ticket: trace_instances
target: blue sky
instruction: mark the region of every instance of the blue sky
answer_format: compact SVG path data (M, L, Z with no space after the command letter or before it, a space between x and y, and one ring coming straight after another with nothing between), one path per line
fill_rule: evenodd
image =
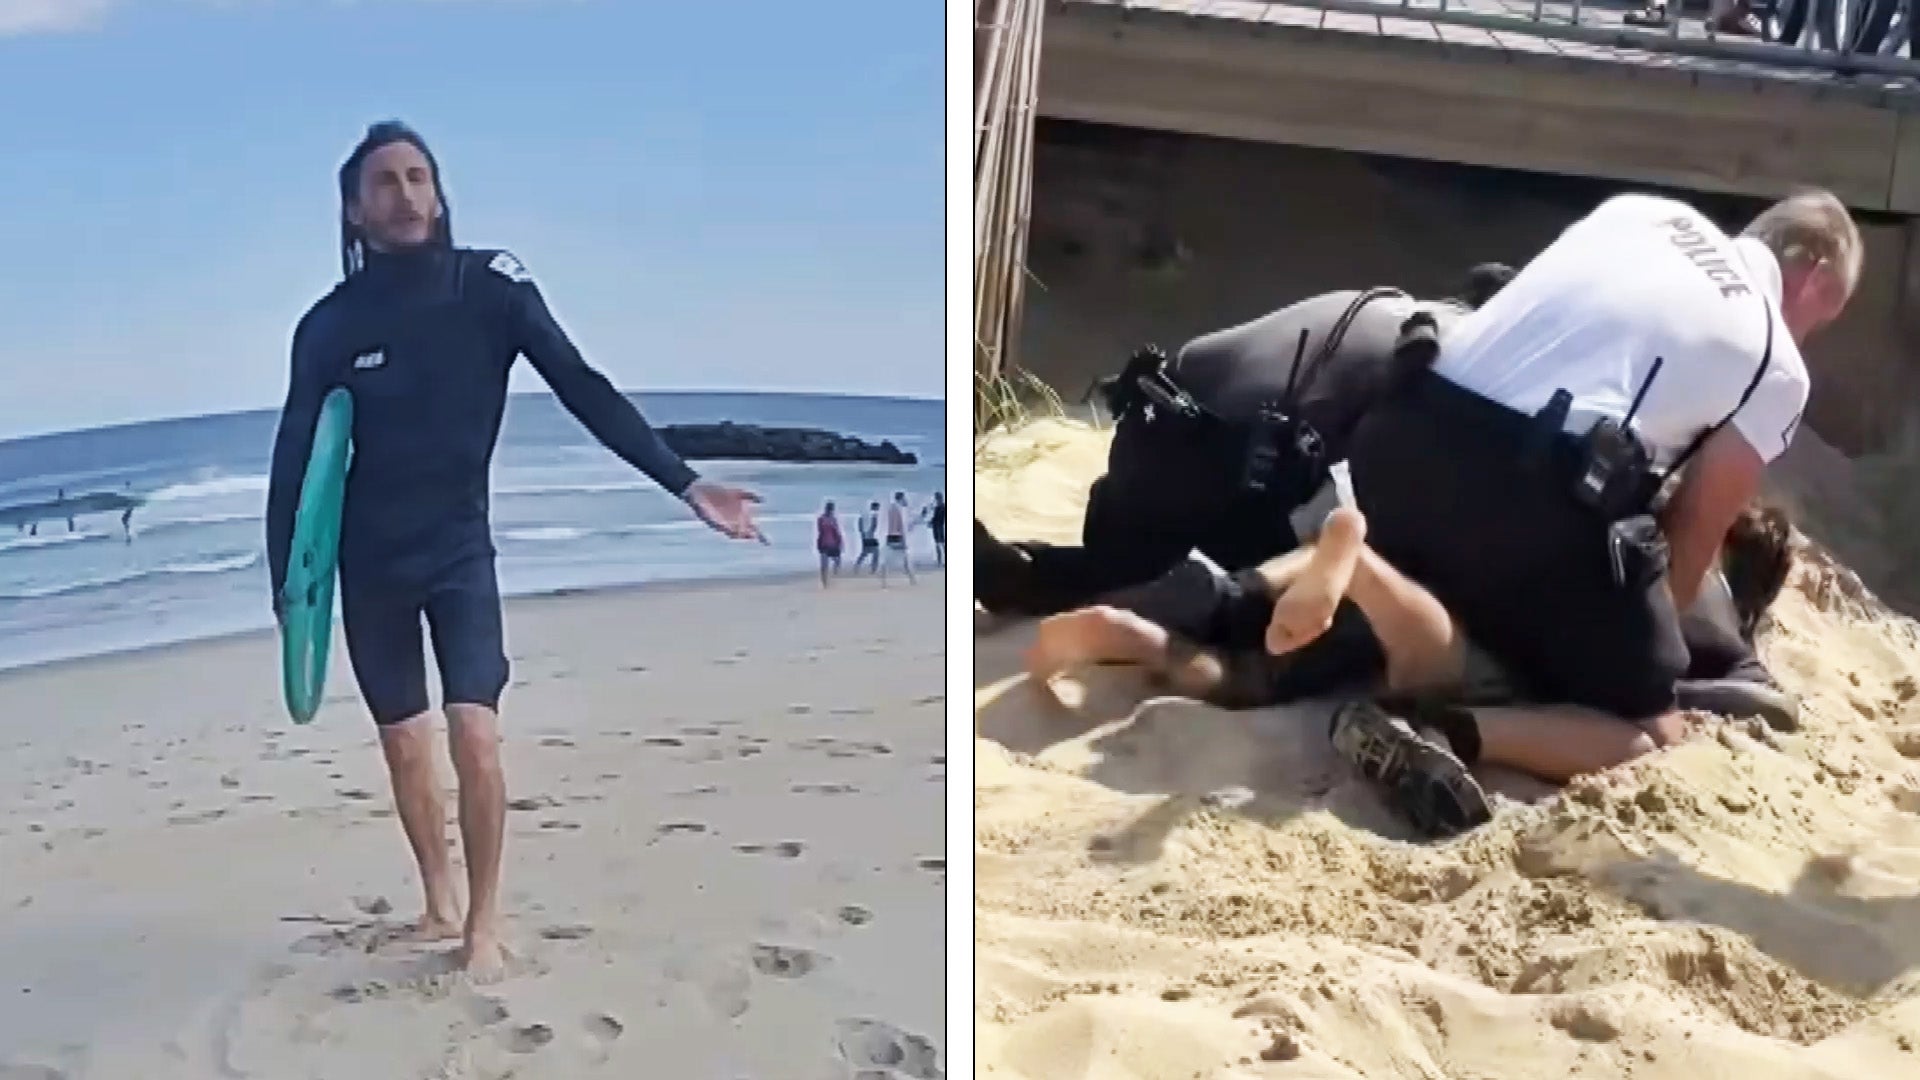
M939 397L943 392L943 10L937 0L861 0L840 4L632 0L0 0L0 398L0 438L132 420L274 406L283 392L291 326L339 276L334 170L369 122L397 116L423 131L443 164L458 242L514 249L586 354L626 389L811 389ZM523 364L516 388L541 386Z

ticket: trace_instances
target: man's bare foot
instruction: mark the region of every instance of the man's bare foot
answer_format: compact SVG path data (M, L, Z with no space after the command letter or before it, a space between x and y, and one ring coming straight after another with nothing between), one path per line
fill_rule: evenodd
M1317 539L1310 561L1301 569L1275 603L1265 638L1266 650L1277 657L1298 649L1322 636L1331 625L1338 606L1347 593L1365 540L1366 525L1364 517L1355 509L1343 506L1331 511Z
M410 924L398 935L400 940L415 942L434 942L459 939L463 936L463 924L456 905L451 907L434 907L416 921Z
M504 977L508 954L496 933L491 931L474 931L467 935L457 955L460 966L472 981L479 983L495 982Z
M1133 613L1104 605L1078 609L1041 620L1033 644L1025 656L1030 677L1043 681L1084 665L1106 663L1152 663L1164 655L1167 641L1166 630Z

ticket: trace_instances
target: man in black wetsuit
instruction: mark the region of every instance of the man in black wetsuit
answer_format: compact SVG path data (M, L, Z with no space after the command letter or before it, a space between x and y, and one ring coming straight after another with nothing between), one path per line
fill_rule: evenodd
M420 868L427 907L418 932L427 939L462 938L461 962L476 977L496 977L506 961L500 938L499 883L505 804L497 709L509 676L489 519L489 468L503 415L511 366L524 353L570 412L613 452L679 498L716 531L738 539L759 539L749 492L701 480L660 438L630 402L586 362L552 317L527 271L510 253L454 248L440 170L419 134L391 121L373 126L340 169L344 280L302 318L294 334L289 389L273 451L267 514L267 544L276 613L287 576L295 508L320 404L331 388L346 387L354 397L354 458L346 487L340 547L340 584L345 635L352 668L380 734L402 823ZM463 920L444 835L445 818L435 770L422 638L422 618L432 633L459 792L459 821L468 872L468 908Z

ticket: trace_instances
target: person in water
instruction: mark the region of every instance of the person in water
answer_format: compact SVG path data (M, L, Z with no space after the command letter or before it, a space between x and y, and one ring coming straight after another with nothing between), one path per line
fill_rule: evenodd
M944 568L946 551L947 508L942 492L935 491L932 497L932 501L925 509L924 516L929 528L935 548L937 566Z
M896 561L910 584L916 584L917 580L911 564L911 558L907 543L907 533L910 522L906 493L897 490L888 506L886 512L885 553L879 561L879 575L883 586L887 583L889 569Z
M843 537L833 501L828 500L816 521L816 548L819 559L819 571L822 588L829 587L830 577L839 575L843 548Z
M340 534L339 575L345 638L355 680L378 728L401 822L421 872L426 910L417 930L424 939L461 939L460 963L478 978L497 977L504 969L499 894L505 803L498 709L509 675L489 518L489 475L514 361L526 355L566 407L597 439L726 537L761 540L749 491L703 480L670 449L625 396L586 360L555 321L527 269L510 252L454 247L443 176L423 137L397 121L372 126L338 171L343 280L302 317L293 334L289 386L272 452L266 536L276 614L283 609L296 503L322 399L337 386L352 392L354 459L347 479ZM462 916L444 832L445 818L437 777L422 637L422 619L431 631L458 790L460 832L467 866L468 906Z
M878 533L881 507L879 502L875 501L857 518L857 528L861 543L861 550L856 559L854 568L857 572L862 566L870 566L869 573L876 573L880 572L880 561L881 557Z

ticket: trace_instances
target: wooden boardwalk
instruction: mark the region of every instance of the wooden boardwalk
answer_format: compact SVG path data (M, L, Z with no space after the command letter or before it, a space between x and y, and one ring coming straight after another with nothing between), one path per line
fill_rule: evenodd
M1543 25L1567 27L1577 25L1590 30L1620 34L1620 44L1604 44L1555 39L1522 28L1496 29L1455 25L1425 16L1440 9L1437 0L1422 0L1418 3L1379 3L1380 14L1366 15L1316 9L1311 3L1284 3L1261 0L1065 0L1061 7L1098 7L1124 9L1126 15L1159 14L1215 20L1244 27L1250 34L1276 28L1393 39L1489 51L1506 56L1621 65L1723 78L1796 82L1871 103L1887 103L1906 98L1913 107L1920 107L1920 78L1869 74L1840 75L1827 70L1751 60L1685 55L1633 46L1632 37L1651 33L1701 45L1713 41L1697 11L1678 21L1677 31L1651 31L1627 25L1623 17L1639 5L1610 0L1575 4L1558 0L1538 4L1538 19ZM1447 0L1447 12L1528 22L1537 18L1534 0ZM1721 36L1719 42L1748 43L1752 40Z
M1622 39L1609 43L1560 40L1525 31L1465 27L1421 16L1438 4L1382 5L1379 14L1361 15L1258 0L1053 0L1047 19L1041 95L1042 115L1144 128L1767 196L1809 183L1832 189L1857 208L1920 215L1920 80L1896 75L1850 74L1759 61L1652 51ZM1453 12L1532 19L1534 0L1448 0ZM1579 25L1601 31L1625 31L1626 3L1582 3ZM1572 3L1542 3L1544 20L1572 25ZM1698 17L1682 20L1681 39L1707 39Z

